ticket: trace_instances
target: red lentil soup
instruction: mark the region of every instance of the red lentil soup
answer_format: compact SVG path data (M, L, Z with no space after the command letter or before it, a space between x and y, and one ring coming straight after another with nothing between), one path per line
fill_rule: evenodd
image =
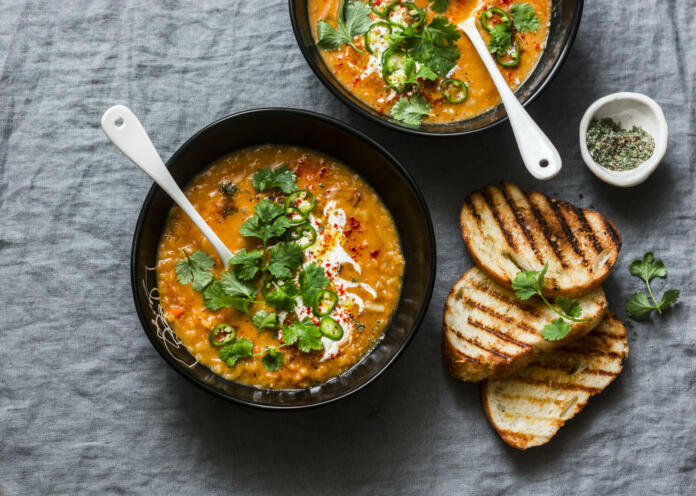
M339 5L348 5L352 0L308 0L308 10L314 36L324 61L337 80L358 98L381 113L389 114L396 120L415 125L420 123L441 124L470 119L498 105L500 97L485 67L468 38L455 27L472 15L484 39L498 54L498 68L513 91L520 86L534 69L545 47L551 13L551 0L449 0L445 12L434 12L432 3L427 0L370 0L371 9L361 11L370 18L363 26L371 25L367 32L353 38L354 47L346 43L321 42L320 29L329 32L337 25ZM417 51L424 32L428 32L424 39L435 39L434 47L445 57L429 59ZM394 35L405 32L404 16L410 15L414 36L399 44ZM410 71L405 64L407 59L414 59L412 82L404 84L404 71ZM457 40L438 42L437 33L447 32ZM423 106L406 105L406 100L418 100ZM440 30L430 29L434 19L444 16L433 25ZM403 109L416 111L408 115ZM482 25L481 18L486 11L485 18ZM395 111L402 105L402 112ZM408 122L416 114L415 120Z
M355 172L325 155L305 149L278 145L265 145L240 151L221 159L191 181L185 189L186 196L233 253L242 254L227 272L210 245L180 208L172 207L158 249L157 277L160 302L166 318L182 343L198 361L226 379L263 388L282 389L304 388L320 384L344 372L366 355L380 340L400 297L404 263L397 230L389 212L373 189ZM278 229L266 244L249 234L248 228L274 230ZM238 299L241 293L249 302L240 305Z

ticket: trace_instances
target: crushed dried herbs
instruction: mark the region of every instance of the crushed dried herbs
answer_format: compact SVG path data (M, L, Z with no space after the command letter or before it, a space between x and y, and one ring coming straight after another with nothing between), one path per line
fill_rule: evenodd
M611 170L622 171L633 169L651 157L655 147L655 138L642 128L634 125L631 129L625 129L618 123L609 118L599 119L593 119L588 127L586 138L588 150L593 159L601 166Z

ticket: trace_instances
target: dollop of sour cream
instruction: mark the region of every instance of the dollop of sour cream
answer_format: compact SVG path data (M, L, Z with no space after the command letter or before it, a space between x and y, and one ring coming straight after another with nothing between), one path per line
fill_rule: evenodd
M364 311L365 303L362 298L349 289L361 288L373 297L377 298L377 292L367 283L346 280L338 276L342 267L347 264L352 266L357 273L361 275L361 267L346 251L344 247L345 239L344 229L347 221L345 211L337 206L335 201L331 201L325 207L323 213L323 221L310 214L308 219L317 234L316 242L305 250L305 266L313 263L322 267L334 286L338 297L338 302L329 316L341 325L344 331L341 340L333 340L323 336L324 353L321 362L335 357L345 345L350 344L356 327L354 319ZM303 304L301 297L298 297L295 311L299 320L309 316L319 325L319 319L313 315L312 309Z

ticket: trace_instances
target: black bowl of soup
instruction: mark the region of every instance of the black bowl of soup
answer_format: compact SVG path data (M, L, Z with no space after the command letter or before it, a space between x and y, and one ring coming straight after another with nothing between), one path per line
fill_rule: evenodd
M498 68L523 105L533 101L550 83L567 57L578 30L584 0L478 0L434 2L422 0L289 0L290 15L296 39L305 58L316 75L329 90L349 107L377 123L396 130L426 136L455 136L481 131L506 120L507 116L496 89L482 62L467 37L455 27L462 20L473 16L484 39L495 53ZM355 35L349 42L346 33Z
M367 136L335 120L305 110L265 109L240 112L208 125L183 144L166 164L184 193L235 256L228 269L193 224L158 186L152 186L139 215L132 247L131 270L133 294L139 318L152 345L176 371L206 391L235 402L268 409L291 409L322 405L350 395L376 378L404 351L417 329L427 308L434 283L436 254L433 227L425 201L412 178L391 154Z

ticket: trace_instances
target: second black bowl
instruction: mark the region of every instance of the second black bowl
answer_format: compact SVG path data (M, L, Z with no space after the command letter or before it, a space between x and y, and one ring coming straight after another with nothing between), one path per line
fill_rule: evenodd
M144 203L137 224L132 247L131 264L132 287L137 311L146 334L156 349L173 368L200 387L223 398L248 405L276 409L300 408L324 404L346 396L362 388L385 370L407 346L418 327L429 304L435 276L435 245L433 228L427 207L417 187L409 175L390 153L365 135L332 119L310 112L286 109L264 109L242 112L222 119L204 128L182 145L166 164L179 185L184 185L218 159L246 147L270 143L297 146L316 150L337 159L361 175L363 179L375 189L392 215L399 234L406 264L400 300L383 338L370 353L348 371L325 383L308 389L286 390L262 389L226 380L198 362L179 341L164 317L158 301L155 271L158 244L172 201L157 185L153 186Z
M486 129L505 121L508 118L504 108L501 104L471 119L445 124L424 124L416 128L404 126L392 120L389 116L379 112L368 105L355 96L336 79L324 62L313 38L307 7L307 0L289 0L290 15L295 37L304 56L310 66L322 83L349 107L371 120L389 128L404 132L426 136L454 136L468 134ZM552 8L549 32L546 47L533 71L515 93L523 105L530 103L545 89L555 76L566 58L574 41L579 25L583 7L583 0L551 0Z

